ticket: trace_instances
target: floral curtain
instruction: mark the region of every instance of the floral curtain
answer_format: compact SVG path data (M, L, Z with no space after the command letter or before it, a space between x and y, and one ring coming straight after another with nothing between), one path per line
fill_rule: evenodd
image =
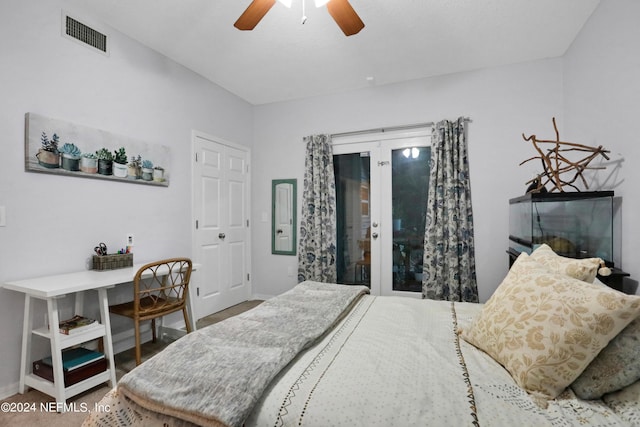
M303 139L306 144L306 152L304 186L298 250L298 281L311 280L329 283L337 282L336 265L336 197L332 150L329 135L312 135Z
M465 121L463 117L454 122L445 120L438 123L432 128L432 152L430 168L430 175L426 221L422 292L423 298L455 301L478 302L478 295L476 279L473 220L470 186L467 146L465 135Z

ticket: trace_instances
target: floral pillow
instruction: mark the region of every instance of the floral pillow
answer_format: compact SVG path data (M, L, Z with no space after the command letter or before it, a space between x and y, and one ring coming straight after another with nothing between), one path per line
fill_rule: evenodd
M602 261L600 258L591 258L577 259L565 257L558 255L546 244L542 244L531 253L531 258L545 265L551 271L569 276L589 283L593 283Z
M583 399L600 399L604 394L619 390L635 382L640 379L640 322L640 318L636 318L605 347L572 384L571 387L577 396Z
M553 399L572 383L605 346L640 313L640 297L624 294L611 289L583 282L561 274L552 272L523 252L514 263L505 279L485 305L469 329L462 330L461 337L486 353L507 369L517 384L533 396L535 401L544 407L547 399Z

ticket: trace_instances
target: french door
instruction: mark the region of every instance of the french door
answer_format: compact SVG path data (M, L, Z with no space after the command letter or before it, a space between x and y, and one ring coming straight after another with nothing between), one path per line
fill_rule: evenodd
M338 283L359 283L369 286L373 295L390 295L421 296L423 246L428 188L430 153L430 129L400 132L392 132L335 138L333 142L334 164L336 178L337 244L337 267Z

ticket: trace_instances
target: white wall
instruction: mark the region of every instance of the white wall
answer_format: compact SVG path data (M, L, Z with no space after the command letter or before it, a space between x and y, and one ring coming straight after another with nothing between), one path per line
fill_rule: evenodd
M96 243L104 240L113 249L123 245L127 232L136 236L135 261L142 262L169 256L191 255L191 131L195 129L240 144L251 145L252 106L173 62L107 27L100 28L110 33L110 56L105 56L61 36L61 12L63 8L82 21L85 17L60 0L3 0L0 6L0 145L3 149L0 158L0 206L6 206L7 226L0 228L0 282L55 273L82 270ZM148 143L170 146L172 159L170 187L166 188L24 172L24 116L28 111L128 136ZM0 289L0 397L17 392L23 308L23 295Z
M590 176L589 183L591 190L612 189L621 200L621 208L618 213L621 224L621 238L619 242L619 262L615 264L631 275L632 280L626 285L635 291L640 274L640 264L637 257L640 252L640 224L637 219L640 211L640 193L637 188L640 183L640 169L636 163L640 157L640 147L637 125L640 117L640 27L637 22L640 12L640 2L633 0L602 0L599 6L581 31L564 58L565 76L564 90L567 139L594 146L601 145L611 151L611 162L604 162L608 169Z
M487 300L504 277L508 268L506 250L508 246L508 199L525 193L525 182L534 175L534 165L517 166L521 161L535 154L531 145L522 139L522 133L553 136L552 117L563 123L562 76L562 59L551 59L517 65L457 74L368 89L342 94L255 107L253 161L253 223L252 282L254 294L275 295L291 288L296 282L297 258L270 254L270 183L273 178L298 178L298 200L302 200L304 157L303 136L314 133L333 133L441 120L467 116L471 118L468 136L475 229L477 273L480 300ZM289 267L294 271L293 277L287 274Z

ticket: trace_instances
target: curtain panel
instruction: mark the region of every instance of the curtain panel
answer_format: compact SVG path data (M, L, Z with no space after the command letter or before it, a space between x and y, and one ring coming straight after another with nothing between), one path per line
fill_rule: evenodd
M432 129L432 150L426 219L422 293L423 298L454 301L478 302L476 276L473 220L467 146L465 131L465 119L461 117L455 122L445 120L437 123Z
M306 151L304 185L298 249L298 281L311 280L329 283L337 282L336 263L336 193L332 150L329 135L313 135L303 138L306 145Z

